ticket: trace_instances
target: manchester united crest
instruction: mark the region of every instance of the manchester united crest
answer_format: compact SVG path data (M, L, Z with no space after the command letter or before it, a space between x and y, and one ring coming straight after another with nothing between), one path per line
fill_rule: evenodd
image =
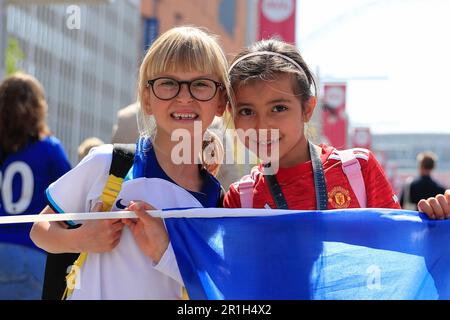
M351 200L350 194L348 190L342 187L338 186L332 189L328 194L328 199L329 205L333 208L337 209L341 209L348 208L350 204Z

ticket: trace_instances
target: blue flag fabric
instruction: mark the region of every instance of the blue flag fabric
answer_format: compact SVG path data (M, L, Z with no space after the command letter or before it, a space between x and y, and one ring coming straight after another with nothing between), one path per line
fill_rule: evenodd
M281 215L267 215L280 210L261 210L259 216L244 217L184 218L166 218L165 222L183 279L190 299L389 299L450 299L450 220L429 220L422 214L412 211L381 209L363 209L316 211L294 211ZM217 210L234 215L243 209L209 209L203 209L205 214Z

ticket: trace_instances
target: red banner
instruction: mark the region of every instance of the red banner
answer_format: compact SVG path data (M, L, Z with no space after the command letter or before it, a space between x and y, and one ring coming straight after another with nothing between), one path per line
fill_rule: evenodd
M339 149L343 149L347 148L347 119L345 111L346 103L346 83L330 83L328 84L324 84L324 88L322 120L322 134L327 139L329 144Z
M295 42L295 16L296 9L295 0L259 0L258 4L259 20L258 40L267 39L271 37L278 37L287 42L294 44Z

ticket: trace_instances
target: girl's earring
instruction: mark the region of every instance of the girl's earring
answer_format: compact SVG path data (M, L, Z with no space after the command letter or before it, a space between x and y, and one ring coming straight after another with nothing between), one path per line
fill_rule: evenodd
M203 168L207 169L207 167L217 162L215 158L216 157L215 142L215 138L211 136L208 140L204 140L202 143L202 148L201 157Z

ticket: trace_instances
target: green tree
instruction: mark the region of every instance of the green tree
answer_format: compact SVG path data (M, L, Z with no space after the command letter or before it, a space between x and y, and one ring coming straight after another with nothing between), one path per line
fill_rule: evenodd
M20 47L18 40L12 37L8 38L6 53L5 57L6 75L6 76L10 75L19 70L18 65L19 62L23 60L25 56L21 48Z

